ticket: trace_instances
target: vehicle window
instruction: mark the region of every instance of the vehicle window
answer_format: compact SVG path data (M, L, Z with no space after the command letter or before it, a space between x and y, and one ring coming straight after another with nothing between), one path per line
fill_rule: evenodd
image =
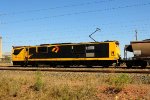
M47 53L48 51L47 47L38 47L38 52L41 53Z
M88 46L87 45L86 50L94 50L96 48L93 46Z
M21 49L15 49L13 54L16 55L17 55L23 50Z
M76 46L72 47L73 48L73 52L76 53L85 53L85 45L74 45Z
M35 53L36 53L36 48L35 47L33 48L29 48L29 55Z

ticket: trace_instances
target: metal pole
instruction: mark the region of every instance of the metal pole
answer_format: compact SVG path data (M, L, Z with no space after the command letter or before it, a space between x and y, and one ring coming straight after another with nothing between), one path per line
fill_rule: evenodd
M137 30L135 30L136 35L135 33L136 38L136 42L138 39L137 38L138 32L137 34Z
M96 28L96 31L95 31L91 34L89 36L93 41L97 42L93 37L92 39L92 35L98 31L102 30L98 28Z

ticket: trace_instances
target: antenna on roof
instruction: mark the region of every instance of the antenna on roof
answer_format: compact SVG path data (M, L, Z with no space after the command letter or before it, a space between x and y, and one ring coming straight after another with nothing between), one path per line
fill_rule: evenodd
M91 34L89 36L93 41L97 42L93 37L92 39L92 35L96 33L97 31L101 31L101 29L100 28L96 28L96 30Z
M136 29L135 32L136 42L138 39L138 33Z

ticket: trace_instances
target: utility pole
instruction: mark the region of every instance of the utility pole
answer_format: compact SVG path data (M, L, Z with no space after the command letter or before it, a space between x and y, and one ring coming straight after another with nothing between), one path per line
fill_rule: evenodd
M137 38L139 37L137 36L138 34L137 30L135 30L136 42L138 39Z

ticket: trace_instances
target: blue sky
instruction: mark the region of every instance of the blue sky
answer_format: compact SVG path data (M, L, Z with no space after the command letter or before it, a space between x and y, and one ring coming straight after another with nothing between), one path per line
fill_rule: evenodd
M93 37L98 41L113 40L117 40L120 42L120 46L123 55L123 48L125 44L129 44L131 40L135 40L135 30L139 31L138 32L138 40L141 40L150 38L150 12L149 14L150 8L150 0L52 0L0 0L0 34L3 39L3 52L10 52L12 47L12 46L29 45L37 45L47 43L73 42L86 42L93 41L87 36L96 30L97 27L101 29L101 31L96 33Z

